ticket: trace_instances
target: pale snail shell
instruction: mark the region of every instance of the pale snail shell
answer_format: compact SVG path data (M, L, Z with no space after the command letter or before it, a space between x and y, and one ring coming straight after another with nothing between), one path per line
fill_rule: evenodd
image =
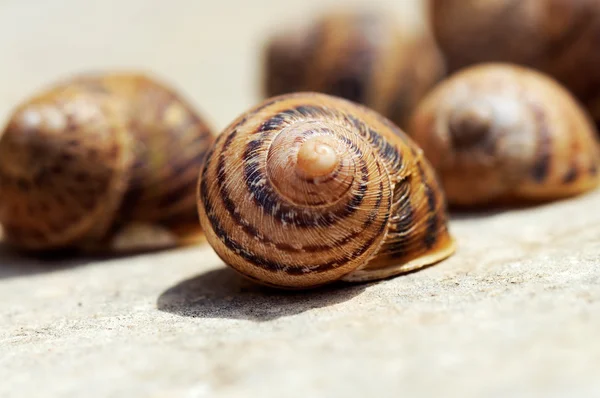
M447 61L451 73L465 67L484 62L501 62L514 63L538 70L555 78L578 98L592 116L596 123L600 126L600 52L597 47L600 36L600 2L596 0L496 0L492 1L470 0L429 0L432 29Z
M315 93L297 93L271 98L243 114L220 134L215 145L209 152L201 172L198 194L198 208L201 224L208 241L224 262L245 276L260 283L283 288L309 288L338 280L353 281L374 280L418 269L446 258L454 252L454 242L448 230L445 198L432 169L417 146L397 127L374 111L342 99Z
M206 123L179 94L153 78L137 73L82 74L57 83L18 106L11 116L0 141L0 223L4 228L6 241L17 248L35 251L74 249L117 251L141 250L176 246L200 239L195 200L197 174L206 152L214 140Z
M409 133L422 148L439 175L449 203L453 205L483 205L505 203L546 201L576 195L597 187L599 181L600 153L596 130L589 117L569 92L550 77L526 68L507 64L483 64L464 69L438 85L423 101L414 114Z
M271 36L266 44L263 69L264 91L266 97L301 91L318 92L340 97L368 106L387 117L403 129L412 111L419 101L445 74L444 60L430 32L425 29L407 28L387 12L356 10L326 12L304 24L291 25Z

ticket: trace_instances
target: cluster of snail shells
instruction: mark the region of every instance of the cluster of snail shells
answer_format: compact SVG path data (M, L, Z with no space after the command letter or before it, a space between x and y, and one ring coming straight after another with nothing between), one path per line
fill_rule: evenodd
M292 28L271 38L267 44L264 64L265 92L269 95L308 90L330 94L363 104L389 118L408 133L424 151L438 173L450 204L463 206L496 204L502 202L551 200L587 191L597 186L597 134L586 113L570 93L580 94L582 85L593 91L595 76L600 83L600 60L575 63L555 59L543 52L541 31L549 34L543 44L549 48L558 48L560 43L568 47L562 48L561 56L578 54L588 47L595 31L600 35L600 3L589 1L554 0L535 2L508 0L485 2L470 0L430 0L432 38L424 28L420 36L402 35L394 19L379 12L352 11L326 13L300 28ZM484 64L486 59L504 59L534 66L547 71L538 73L506 63ZM590 14L589 24L577 29L577 22L587 10ZM583 64L586 72L592 65L597 68L585 76L573 69ZM567 12L565 25L558 24L563 9ZM450 77L444 78L446 57ZM472 64L476 64L463 73L459 69ZM550 76L557 76L561 82L554 81Z
M457 72L451 58L451 76L441 81L445 68L423 61L424 70L435 70L417 96L401 78L402 56L409 55L413 64L421 66L417 59L442 60L423 44L413 52L399 44L393 21L378 14L351 12L327 14L305 27L275 36L268 42L265 59L265 92L269 98L228 127L207 158L199 184L199 209L202 226L211 245L225 262L251 279L271 285L292 288L314 286L340 279L349 281L377 279L431 264L449 256L455 248L446 226L446 205L469 207L547 201L584 193L599 186L600 144L594 122L569 90L545 73L507 63L481 63ZM363 169L369 183L385 169L391 177L391 203L406 197L412 209L429 209L420 216L408 215L401 207L387 207L389 225L378 230L381 241L373 240L377 215L370 201L361 201L359 206L347 206L357 189L352 186L362 176L344 162L358 163L360 158L375 166ZM442 10L475 6L475 1L432 1L440 19L451 18ZM424 231L436 224L442 232L434 234L444 243L430 248L426 242L433 238ZM412 170L412 178L423 176L425 196L418 186L401 184ZM402 160L390 169L388 145L396 148L393 158ZM359 234L375 245L353 247ZM542 7L531 2L514 3L514 9ZM357 222L355 208L373 215ZM411 256L388 255L391 246ZM404 104L401 112L389 111L400 104ZM511 2L490 2L482 8ZM404 127L410 138L392 123ZM387 198L387 187L380 185L382 193ZM324 94L297 93L310 90ZM364 186L369 193L375 184ZM399 235L413 244L398 240ZM363 233L358 225L367 225Z
M206 152L214 140L205 122L179 94L152 78L141 74L124 72L80 75L57 83L19 105L12 114L0 138L0 223L4 230L4 239L14 247L31 251L50 251L66 249L77 249L97 251L131 251L170 247L199 240L195 195L198 170Z
M179 95L158 82L140 74L112 73L80 76L58 83L16 107L0 139L0 218L6 241L15 247L31 251L70 249L105 251L127 251L169 247L199 240L201 228L219 257L242 274L261 283L284 288L308 288L340 280L355 281L372 280L415 270L443 260L454 252L454 242L448 231L445 198L433 170L420 148L388 119L365 107L324 94L300 93L274 97L245 113L214 140L206 124Z
M429 11L432 29L436 39L446 58L450 73L465 67L484 62L508 62L536 69L556 79L570 91L586 108L596 123L600 126L600 52L597 47L600 34L600 3L596 0L543 0L537 1L507 0L482 1L478 0L429 0Z
M91 250L128 250L169 247L197 241L202 233L224 263L256 282L282 288L309 288L337 281L369 281L409 272L437 263L455 253L455 242L448 229L448 206L476 206L510 202L543 201L579 194L599 186L600 145L594 123L569 91L546 74L507 63L481 63L456 72L456 68L477 58L478 41L462 53L464 33L480 24L461 17L466 26L454 25L452 18L476 5L472 0L432 0L435 31L448 55L453 74L443 81L444 63L431 35L405 40L392 19L377 13L351 12L329 14L303 28L274 37L267 44L264 82L267 99L238 117L215 139L204 121L179 94L147 76L129 73L79 76L60 83L18 106L0 138L0 220L7 241L19 248L38 251L71 248ZM520 20L543 9L542 3L507 1L485 3L494 17L483 21L498 23L500 10ZM582 42L595 28L595 22L581 31ZM581 1L577 12L592 8L592 2ZM546 3L565 6L567 0L552 0ZM563 53L582 51L583 44ZM528 52L516 46L515 55Z
M548 76L519 66L504 64L482 64L453 75L437 85L422 101L413 114L409 126L410 138L392 122L373 110L341 98L318 93L297 93L271 97L242 115L222 132L204 162L198 188L198 206L201 224L208 241L225 263L249 278L261 283L284 288L308 288L336 281L359 281L374 280L415 270L445 259L455 251L454 241L448 230L446 205L473 206L530 201L545 201L578 194L595 188L599 182L600 153L597 133L587 114L568 91Z
M430 32L426 29L406 28L394 17L383 11L355 9L343 11L333 11L321 14L318 18L287 27L284 31L274 33L267 41L264 52L263 76L264 94L268 97L295 92L318 92L343 98L365 105L387 117L400 127L405 128L411 113L417 104L433 85L440 81L445 75L445 65L441 54Z

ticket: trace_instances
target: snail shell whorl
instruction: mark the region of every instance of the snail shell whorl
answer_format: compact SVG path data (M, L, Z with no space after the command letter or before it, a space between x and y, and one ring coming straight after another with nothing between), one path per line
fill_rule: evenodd
M340 132L341 127L336 126L328 127L326 123L318 122L298 122L292 123L277 134L269 145L266 161L266 175L279 195L287 201L300 206L330 206L342 198L350 189L355 188L356 179L355 174L359 172L360 162L349 156L345 156L348 152L348 143L338 138L352 134L346 131Z
M409 131L438 172L443 183L449 203L457 205L468 205L521 200L548 200L580 193L595 187L598 182L597 172L600 160L599 146L594 128L587 116L570 94L553 80L537 72L520 67L502 64L485 64L466 69L454 75L434 89L417 109Z
M454 248L446 226L445 200L427 164L414 144L393 125L373 112L344 100L320 94L300 93L272 98L243 115L223 132L208 155L200 177L198 203L201 224L209 242L224 261L245 276L268 285L291 288L311 287L338 280L376 279L434 263L448 256Z
M49 250L100 244L120 227L132 222L175 224L179 227L197 222L195 206L195 188L198 168L213 138L206 126L185 103L166 87L142 75L123 73L79 76L60 83L22 104L14 111L0 140L0 222L4 227L7 240L15 246L32 250Z

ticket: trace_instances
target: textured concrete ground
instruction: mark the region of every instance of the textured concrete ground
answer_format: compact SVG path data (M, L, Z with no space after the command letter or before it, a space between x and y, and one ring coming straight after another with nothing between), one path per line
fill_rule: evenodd
M0 397L360 397L364 396L551 397L600 397L600 231L600 191L577 198L533 208L454 217L450 226L459 243L458 253L449 260L417 273L367 285L344 285L307 293L280 293L251 285L226 268L207 246L121 258L41 261L18 255L0 246ZM147 1L99 2L13 0L0 2L0 50L3 55L0 106L5 116L14 102L49 79L79 69L114 67L143 67L160 72L178 84L221 127L255 101L256 43L274 17L307 11L313 3L256 1L240 14L228 11L242 2ZM396 2L408 12L414 12L416 2ZM148 11L151 3L160 8L157 12Z

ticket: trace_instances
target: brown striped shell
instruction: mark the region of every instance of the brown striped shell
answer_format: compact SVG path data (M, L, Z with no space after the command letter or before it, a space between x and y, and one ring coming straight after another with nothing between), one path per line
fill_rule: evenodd
M134 73L85 74L58 83L20 105L13 113L0 140L0 219L7 240L16 247L31 250L51 250L67 248L86 248L96 250L133 250L174 246L199 237L195 197L198 170L208 148L215 141L206 124L177 93L149 77Z
M594 125L569 92L552 79L536 71L508 64L483 64L465 69L449 78L434 89L416 110L408 133L423 149L427 158L437 170L450 205L474 205L507 202L552 200L582 193L596 187L599 181L600 151Z
M592 0L429 0L432 29L438 42L446 57L450 73L464 67L484 62L510 62L537 69L555 78L575 95L587 108L600 126L600 53L598 49L600 37L600 1Z
M373 11L337 11L324 14L307 24L291 27L271 37L266 46L264 61L264 91L267 97L301 91L313 91L341 97L368 106L386 116L399 126L404 127L412 110L429 89L445 75L445 68L442 56L429 31L402 29L401 24L389 15Z
M200 176L198 206L201 224L209 242L223 261L248 278L268 285L285 288L308 288L338 280L357 281L378 279L418 269L442 260L454 252L454 243L448 231L445 199L432 169L417 146L397 127L374 111L342 99L315 93L296 93L271 98L245 113L225 129L208 155Z

